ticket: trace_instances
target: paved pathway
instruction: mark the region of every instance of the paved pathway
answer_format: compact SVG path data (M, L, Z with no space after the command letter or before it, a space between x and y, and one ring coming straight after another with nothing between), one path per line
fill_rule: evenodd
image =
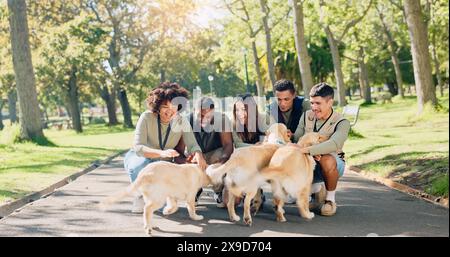
M337 191L338 211L334 217L325 217L317 215L312 221L307 221L299 216L295 206L286 206L287 223L278 223L272 210L270 188L265 188L268 199L262 211L257 214L252 227L245 226L242 221L236 224L229 222L226 210L217 208L214 203L211 190L205 190L198 206L198 213L206 217L201 221L193 221L188 218L187 211L183 203L178 212L167 217L162 216L161 212L156 212L154 223L160 228L154 231L154 236L192 236L213 237L226 236L353 236L449 236L449 210L413 197L366 179L353 172L347 172L341 180ZM144 236L142 215L129 213L133 199L129 198L113 205L106 211L97 210L96 204L106 197L119 191L128 185L128 178L122 167L123 155L59 189L49 196L34 202L0 220L0 236ZM238 208L237 213L242 216L242 208Z

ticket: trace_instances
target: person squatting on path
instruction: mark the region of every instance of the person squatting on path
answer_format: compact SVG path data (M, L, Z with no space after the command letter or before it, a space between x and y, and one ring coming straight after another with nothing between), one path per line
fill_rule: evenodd
M310 109L310 104L309 100L297 95L294 85L291 81L284 79L277 81L274 86L275 90L275 101L272 102L269 109L270 121L271 124L276 123L281 123L285 124L291 137L291 141L293 139L293 135L297 128L301 117L304 113L306 111ZM296 199L294 199L289 195L286 202L292 204L296 202Z
M183 103L175 103L175 99L178 101L182 100L187 101L188 91L176 83L164 82L151 91L147 99L148 110L141 114L136 127L133 146L126 154L124 160L124 166L129 175L131 182L135 180L142 169L149 163L162 160L173 162L180 164L185 163L191 159L199 165L204 171L207 165L201 149L196 140L188 120L180 115L181 107ZM143 213L143 201L142 197L138 197L134 200L132 212L139 213ZM186 146L188 156L184 155Z
M203 97L197 102L197 107L189 116L189 120L194 132L195 138L205 156L208 165L219 163L223 164L228 160L233 152L233 142L231 130L231 122L225 114L215 111L214 101L208 97ZM222 190L218 190L218 192L214 192L214 197L219 207L224 207L222 197ZM201 189L197 194L196 200L198 200L203 190Z
M320 208L321 215L327 216L331 216L335 214L337 209L335 198L335 192L338 180L343 175L345 168L345 162L343 148L344 142L347 140L350 129L350 122L339 113L333 110L334 92L333 88L325 83L319 83L311 89L310 94L311 110L306 111L302 116L294 135L294 142L298 141L300 137L309 132L317 132L328 137L328 140L319 144L300 149L302 153L307 153L315 157L316 161L316 165L314 172L312 191L315 195L314 201L309 209ZM326 190L326 197L323 188L320 182L324 182ZM298 144L291 144L294 145L298 147Z

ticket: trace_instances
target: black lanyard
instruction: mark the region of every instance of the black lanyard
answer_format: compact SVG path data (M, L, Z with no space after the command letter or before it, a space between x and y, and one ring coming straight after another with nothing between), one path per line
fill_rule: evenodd
M161 122L159 114L158 113L158 133L159 145L161 150L164 150L165 147L171 130L171 124L169 123L164 140L164 142L162 142Z
M317 120L315 117L314 127L313 131L315 132L319 132L321 129L327 122L331 117L333 114L334 110L332 108L332 111L330 115L320 127L318 130L316 127Z

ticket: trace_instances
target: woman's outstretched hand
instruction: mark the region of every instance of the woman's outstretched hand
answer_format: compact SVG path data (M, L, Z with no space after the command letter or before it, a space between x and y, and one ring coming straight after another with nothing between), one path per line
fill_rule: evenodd
M176 150L170 149L165 150L161 151L160 156L163 158L171 158L178 157L180 155Z

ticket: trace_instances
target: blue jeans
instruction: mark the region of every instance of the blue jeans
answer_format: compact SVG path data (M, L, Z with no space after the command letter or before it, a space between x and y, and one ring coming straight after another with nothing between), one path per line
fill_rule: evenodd
M316 165L314 171L313 179L313 183L325 182L322 174L322 170L320 165L319 162L316 161ZM344 161L338 156L336 156L337 169L339 177L339 178L343 175L345 168L345 161Z
M124 167L128 174L130 178L131 182L134 182L141 171L144 168L150 163L157 161L159 160L155 159L151 159L143 157L138 156L134 150L129 150L126 154L124 160Z

